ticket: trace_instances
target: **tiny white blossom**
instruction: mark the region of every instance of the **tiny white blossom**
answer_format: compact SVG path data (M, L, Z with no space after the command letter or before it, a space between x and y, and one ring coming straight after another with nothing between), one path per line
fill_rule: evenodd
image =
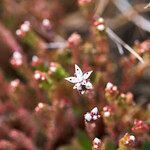
M18 86L20 82L20 80L18 79L16 79L10 82L10 86L15 89L17 86L18 88Z
M40 79L41 75L40 77L40 73L36 73L35 72L34 77L36 80Z
M95 138L93 141L93 148L96 149L100 149L102 141L101 143L101 140L99 138Z
M24 24L28 25L29 27L30 25L30 21L24 21Z
M101 24L97 26L97 28L100 32L101 31L105 30L105 25Z
M91 113L96 114L98 114L98 109L99 108L95 107L91 110Z
M98 20L99 22L103 23L104 21L104 20L101 16Z
M125 141L125 144L129 144L129 141Z
M21 53L17 51L15 51L12 56L11 60L10 61L11 64L17 66L21 66L23 63L23 57Z
M22 24L20 28L23 32L28 32L30 28L27 24Z
M130 136L130 140L135 141L135 136L131 135Z
M101 142L101 140L97 138L96 138L92 141L96 144L102 143Z
M22 34L22 31L19 29L16 30L16 35L19 36Z
M86 113L85 116L84 116L86 121L90 122L92 119L92 117L90 113Z
M90 111L92 112L88 112L84 115L85 121L87 121L88 122L98 120L96 119L100 118L99 112L97 107L95 107Z
M38 62L39 59L38 56L34 55L32 58L33 63L34 62Z
M106 89L110 90L113 86L113 84L109 82L108 82L106 86Z
M93 120L97 120L98 118L97 114L96 116L95 114L93 117Z
M47 19L43 19L42 23L44 27L45 26L49 26L50 25L50 21Z
M20 52L16 51L13 53L13 58L18 59L22 59L22 54Z
M91 71L84 73L82 71L77 64L76 66L75 64L75 76L73 77L69 77L65 78L66 80L74 84L75 84L73 88L73 89L77 89L82 95L83 93L84 95L85 91L92 89L93 87L89 80L88 79L93 71Z
M110 116L110 112L109 111L105 111L107 112L104 112L104 117L109 117Z

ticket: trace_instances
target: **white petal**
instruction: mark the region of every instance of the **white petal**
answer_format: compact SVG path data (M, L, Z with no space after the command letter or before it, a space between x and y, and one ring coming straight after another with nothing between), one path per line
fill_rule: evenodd
M102 24L100 25L98 25L97 28L100 32L101 31L105 30L105 26Z
M81 91L81 94L84 94L85 92L86 91Z
M96 114L98 114L98 109L99 108L95 107L91 110L91 113Z
M93 120L97 120L98 118L97 114L96 116L95 114L93 117Z
M135 141L135 136L131 135L130 136L130 140Z
M73 88L74 89L81 90L82 88L80 83L76 83Z
M88 79L91 74L93 71L89 71L89 72L84 73L83 78L84 80Z
M88 89L89 90L93 88L92 84L89 82L87 82L85 86L87 90Z
M86 113L84 117L86 121L91 121L92 117L90 113Z
M106 86L106 89L110 90L113 86L113 84L109 82L108 82Z
M77 85L75 84L73 88L73 89L77 89Z
M78 83L78 79L75 77L68 77L64 79L68 81L71 83Z
M105 111L107 112L104 112L104 117L109 117L110 116L110 112L109 111Z
M84 80L80 83L83 85L86 85L87 84L86 80Z
M80 69L78 65L75 64L75 74L79 80L80 83L82 80L83 73L81 69Z

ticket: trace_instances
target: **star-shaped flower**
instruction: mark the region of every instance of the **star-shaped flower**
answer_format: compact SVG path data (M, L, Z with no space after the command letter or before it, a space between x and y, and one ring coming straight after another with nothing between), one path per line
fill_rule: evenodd
M75 76L73 77L69 77L65 78L66 80L74 84L75 84L73 88L73 89L77 89L81 94L83 94L88 90L92 89L93 87L89 79L88 79L93 71L91 71L84 73L82 71L77 64L76 66L75 64Z

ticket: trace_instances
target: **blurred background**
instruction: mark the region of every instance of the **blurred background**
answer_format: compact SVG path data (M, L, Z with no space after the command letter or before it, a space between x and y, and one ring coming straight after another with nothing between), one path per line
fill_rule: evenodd
M150 38L150 8L146 8L150 0L93 0L89 6L83 7L84 0L0 0L0 84L1 88L0 93L0 150L83 150L91 149L93 136L87 134L84 124L84 114L96 105L100 108L106 104L103 92L106 84L109 80L118 86L120 85L121 92L125 93L129 91L134 95L134 102L140 105L141 109L149 107L150 97L150 68L149 64ZM91 23L99 18L103 16L106 26L111 28L125 43L136 49L140 56L144 56L139 49L146 49L146 64L143 68L134 64L131 54L123 48L123 54L119 53L117 45L111 37L107 35L107 41L101 42L110 51L102 52L102 57L97 57L93 56L98 48L93 44L97 34L92 34ZM86 71L90 69L96 72L92 77L92 82L97 89L95 93L91 93L87 96L82 96L73 90L71 85L63 80L64 78L74 73L74 63L78 63L81 68ZM73 32L79 33L82 42L79 48L75 47L75 50L69 51L74 48L68 46L68 39ZM110 135L112 133L105 130L105 121L100 120L98 123L99 127L94 134L100 138ZM110 140L106 140L108 150L117 149L116 142L125 131L115 136L110 136ZM35 75L37 70L41 71L39 76L48 80L44 81L37 81ZM150 149L150 145L148 142L143 147L139 144L143 149ZM13 59L16 51L23 55L16 54L18 62ZM148 116L144 116L150 111L146 111L143 115L145 120L149 120ZM49 67L59 70L55 73L51 70L49 73ZM142 115L134 115L141 119ZM80 60L76 59L76 56L80 56ZM106 33L103 34L99 36L104 37ZM134 149L138 149L138 143ZM131 62L127 59L131 57ZM125 70L121 67L126 66ZM124 83L121 81L125 78ZM20 63L20 58L23 58Z

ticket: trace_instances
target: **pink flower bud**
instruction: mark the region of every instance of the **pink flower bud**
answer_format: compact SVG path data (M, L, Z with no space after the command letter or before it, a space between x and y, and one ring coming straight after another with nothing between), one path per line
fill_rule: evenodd
M107 106L103 107L103 117L107 117L106 118L111 116L112 110L110 106Z
M45 80L46 78L46 73L36 70L34 74L34 78L37 80Z
M46 28L51 29L52 28L52 24L51 24L50 20L45 18L44 20L43 18L42 25Z
M97 30L102 31L104 31L106 27L105 28L105 23L103 18L99 18L98 20L94 21L93 25L95 26Z
M78 4L81 5L85 5L90 3L94 0L78 0Z
M43 103L38 103L38 104L35 109L36 112L40 112L39 111L44 108L45 104Z
M23 63L23 58L21 53L17 51L15 51L12 56L10 60L10 62L14 67L18 67L22 65Z
M139 45L139 53L149 52L150 50L150 40L147 40L143 42Z
M13 91L17 88L20 82L20 80L18 79L16 79L10 82L10 90Z
M52 62L50 63L49 72L51 73L55 72L57 69L59 65L57 64L59 63Z
M138 119L134 120L134 123L132 129L133 132L138 134L142 134L146 132L149 132L150 129L148 125L141 120L136 120Z
M20 27L20 30L23 32L28 32L30 29L30 22L29 21L25 21Z
M26 33L30 30L30 22L28 21L24 21L23 25L22 23L20 27L20 28L16 30L16 35L20 37L24 37Z
M117 86L113 85L112 83L108 82L106 86L105 91L111 94L113 94L118 93L118 89Z
M32 65L34 67L40 65L42 62L38 56L34 55L32 58L31 66Z
M71 34L71 35L68 39L68 47L71 48L75 48L79 46L81 42L81 36L79 34L75 33Z
M103 145L101 140L99 138L95 138L92 143L92 150L102 150Z

